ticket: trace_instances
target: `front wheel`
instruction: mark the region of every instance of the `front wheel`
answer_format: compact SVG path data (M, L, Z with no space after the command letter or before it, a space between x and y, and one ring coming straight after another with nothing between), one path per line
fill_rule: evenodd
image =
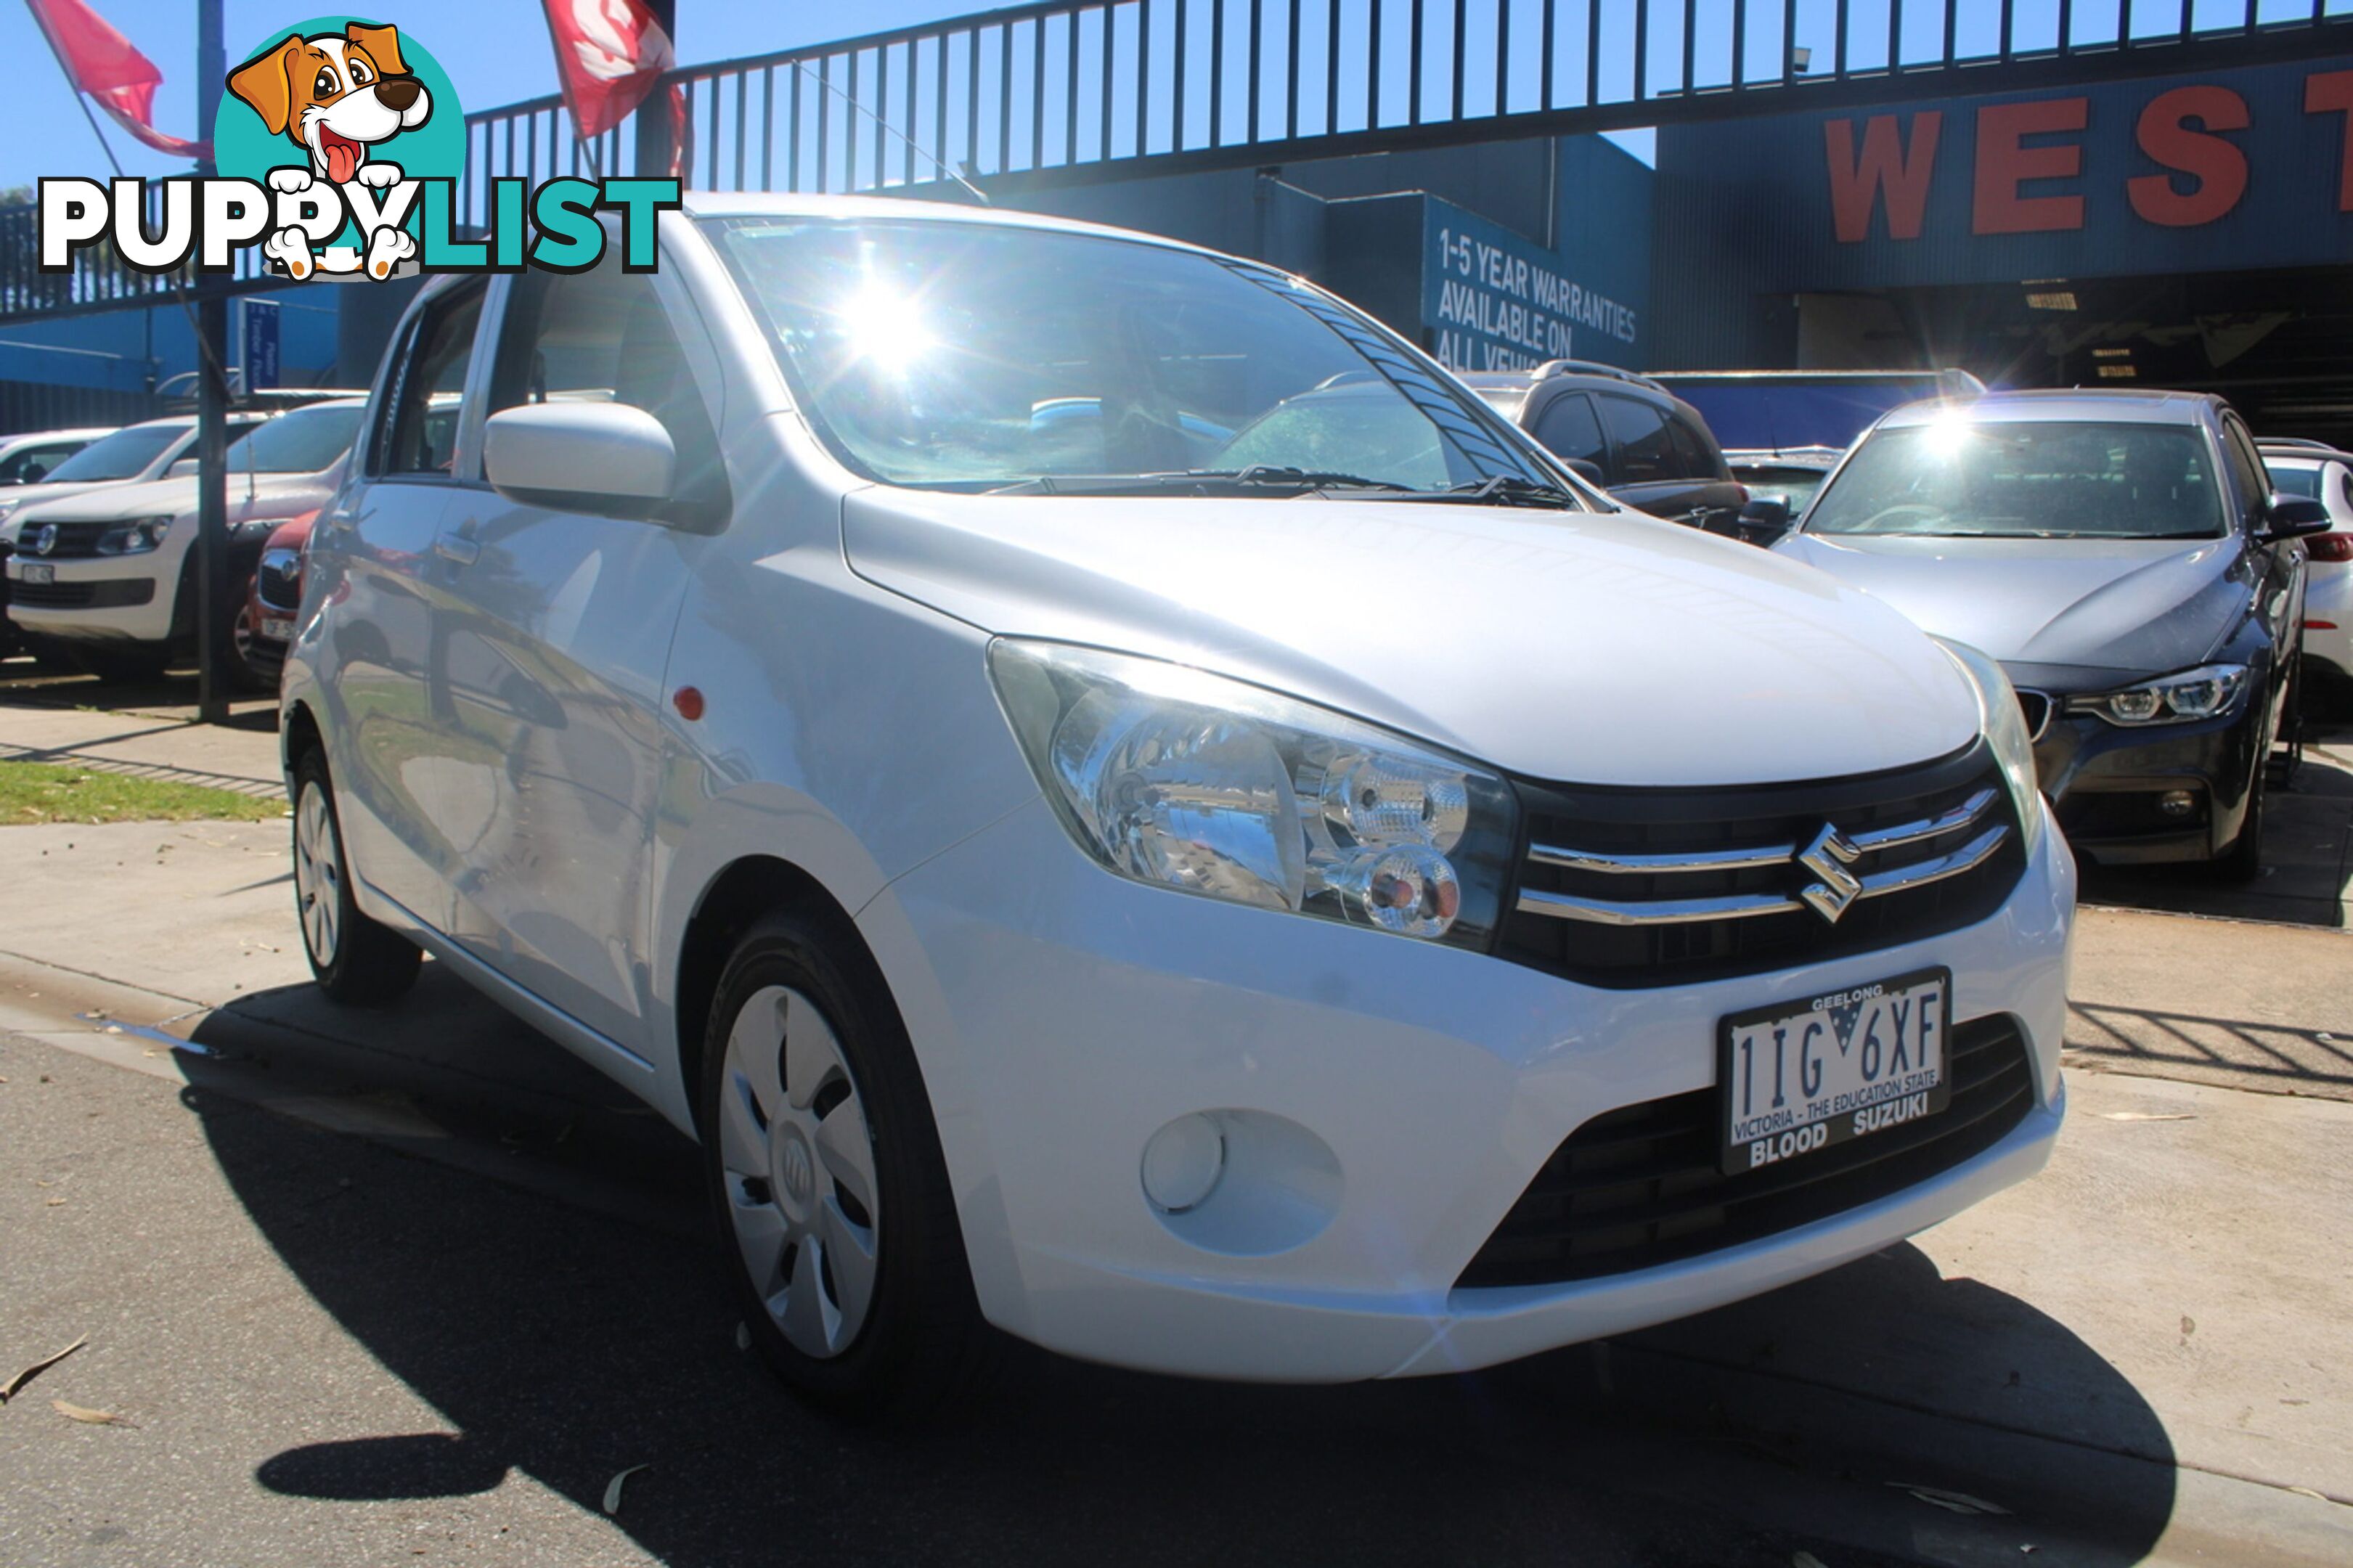
M894 1006L847 936L803 915L778 915L754 928L741 942L721 979L705 1048L700 1118L708 1186L733 1289L753 1342L771 1370L796 1394L839 1415L867 1420L913 1415L938 1400L970 1365L982 1334L948 1182L924 1089Z
M353 893L351 876L325 758L314 748L302 756L296 767L293 836L294 882L297 909L307 956L318 985L333 1002L355 1005L379 1005L397 998L414 984L423 958L419 946L359 910Z
M2221 881L2237 884L2253 882L2260 875L2262 868L2262 841L2270 765L2268 756L2259 753L2255 760L2240 830L2229 847L2213 863L2213 875Z

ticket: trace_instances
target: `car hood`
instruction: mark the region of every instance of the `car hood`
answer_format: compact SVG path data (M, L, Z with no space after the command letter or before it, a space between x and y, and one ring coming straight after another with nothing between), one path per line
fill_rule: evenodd
M1292 500L965 496L872 489L845 500L844 542L851 568L875 583L994 633L1070 641L1168 658L1315 700L1530 777L1606 785L1714 785L1843 775L1915 763L1964 746L1979 728L1974 689L1943 653L1888 608L1824 575L1746 546L1637 516L1304 497Z
M95 480L83 482L45 482L11 488L0 491L0 508L7 509L8 521L12 524L33 508L81 495L95 490L108 490L125 487L130 481L115 480Z
M140 483L108 485L43 506L38 517L43 521L109 521L193 514L198 507L197 479L190 475ZM272 515L286 517L317 507L332 492L334 469L323 473L246 475L231 474L227 486L227 520L232 523ZM21 512L10 520L12 524L23 520Z
M1934 633L1968 643L2005 662L2148 674L2200 663L2238 624L2250 602L2242 553L2235 540L1974 540L1944 538L1800 535L1780 541L1776 552L1806 562L1871 593Z

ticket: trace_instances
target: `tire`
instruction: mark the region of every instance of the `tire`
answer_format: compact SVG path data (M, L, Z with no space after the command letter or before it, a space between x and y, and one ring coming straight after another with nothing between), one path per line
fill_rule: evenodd
M305 752L296 764L293 847L296 908L306 953L318 986L332 1000L347 1005L373 1006L389 1003L409 990L418 973L423 953L417 944L360 911L353 899L346 856L325 756L316 747Z
M896 1010L855 941L804 912L772 914L744 936L720 979L702 1058L700 1114L707 1190L727 1277L751 1342L771 1371L800 1399L854 1422L896 1422L925 1414L976 1368L985 1339L929 1101Z
M2299 777L2304 762L2306 728L2306 671L2301 634L2287 664L2287 683L2282 704L2282 732L2274 738L2274 745L2285 748L2265 758L2273 784L2284 789L2292 789Z
M2232 884L2251 883L2260 876L2263 865L2262 840L2270 767L2267 756L2260 755L2255 760L2241 828L2229 847L2212 862L2212 873L2217 880Z
M276 668L267 669L257 662L255 649L260 640L259 628L249 604L239 608L232 625L230 640L233 656L229 666L232 680L240 690L255 694L275 693L279 686Z

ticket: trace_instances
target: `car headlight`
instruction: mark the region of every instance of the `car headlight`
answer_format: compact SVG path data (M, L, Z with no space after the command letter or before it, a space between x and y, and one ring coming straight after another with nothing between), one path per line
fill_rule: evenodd
M22 500L10 500L8 501L0 501L0 526L5 526L7 521L24 504Z
M95 546L96 553L102 555L122 555L150 552L161 546L174 520L169 517L161 517L112 527L100 536Z
M2071 697L2066 703L2069 713L2089 713L2121 726L2135 727L2214 718L2233 707L2248 684L2251 671L2242 665L2216 664L2172 674L2106 693Z
M1251 906L1314 916L1423 940L1483 949L1494 928L1516 831L1514 798L1499 775L1342 715L1239 682L1166 662L1068 646L998 639L988 649L989 670L1012 728L1058 816L1082 848L1107 869L1132 879Z
M2030 857L2038 849L2044 825L2044 814L2032 744L2015 690L2000 663L1970 646L1944 638L1935 638L1970 679L1978 698L1981 730L1994 752L2010 787L2021 827L2024 849Z

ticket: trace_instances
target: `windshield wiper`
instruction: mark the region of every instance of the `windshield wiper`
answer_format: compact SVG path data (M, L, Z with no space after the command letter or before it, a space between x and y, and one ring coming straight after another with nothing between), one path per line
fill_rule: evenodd
M1488 479L1449 487L1445 494L1467 502L1514 505L1535 505L1585 510L1585 502L1574 493L1559 486L1509 474L1498 474Z
M1049 475L993 488L983 493L994 495L1049 494L1099 495L1160 490L1276 489L1295 493L1343 489L1408 494L1422 494L1402 484L1343 472L1307 469L1292 466L1256 464L1239 469L1194 469L1138 474Z

